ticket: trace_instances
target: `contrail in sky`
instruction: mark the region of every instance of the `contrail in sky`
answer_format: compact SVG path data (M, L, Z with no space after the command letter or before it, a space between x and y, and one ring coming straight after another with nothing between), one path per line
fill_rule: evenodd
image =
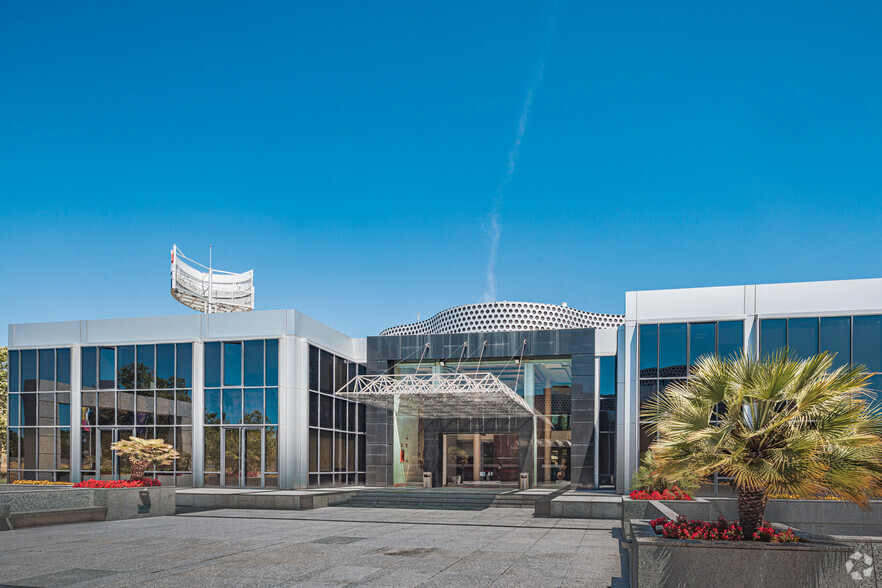
M486 287L483 298L485 302L496 300L497 293L495 269L502 230L500 218L505 192L513 177L519 158L520 149L524 136L534 96L542 82L545 66L550 49L557 18L558 6L553 5L552 13L548 19L545 40L545 44L533 76L529 83L521 111L514 143L510 151L505 174L498 187L495 195L490 213L483 227L490 240L490 248L486 273Z
M484 295L484 302L496 301L496 284L495 267L502 227L499 218L499 214L502 207L504 193L514 174L518 161L520 148L525 132L534 94L541 83L543 76L546 58L544 53L529 86L522 108L514 144L510 152L506 172L498 188L487 223L484 228L490 238L490 249L486 275L486 287Z

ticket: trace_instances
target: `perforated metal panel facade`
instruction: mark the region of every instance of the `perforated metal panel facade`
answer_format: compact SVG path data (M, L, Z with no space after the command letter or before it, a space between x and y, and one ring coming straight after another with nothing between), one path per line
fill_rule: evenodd
M538 303L501 301L464 305L446 309L423 321L389 328L381 332L381 336L427 334L522 331L588 328L614 328L624 323L624 316L592 313L561 305Z

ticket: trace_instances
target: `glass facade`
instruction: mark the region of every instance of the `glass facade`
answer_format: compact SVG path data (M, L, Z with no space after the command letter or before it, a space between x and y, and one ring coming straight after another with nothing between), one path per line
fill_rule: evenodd
M845 366L851 363L864 366L872 374L868 386L878 399L882 399L882 315L864 316L810 317L761 319L760 324L760 350L762 355L768 355L786 347L795 358L804 358L825 351L835 353L833 367Z
M360 403L351 402L336 395L352 378L366 373L365 367L313 346L309 346L309 381L308 418L309 469L308 482L310 486L327 486L365 483L365 406Z
M204 453L203 468L205 485L229 487L278 487L279 398L278 385L279 343L277 339L237 341L207 342L204 346L204 376L205 386L203 423L204 427Z
M192 485L192 440L193 418L192 405L193 343L167 343L81 348L81 444L79 456L83 478L116 479L130 474L128 460L116 458L110 447L113 442L133 436L162 439L175 447L181 456L168 465L159 466L147 473L166 484Z
M35 350L9 350L9 393L8 400L7 459L8 481L25 480L70 481L71 385L71 348L50 348Z
M742 320L693 323L651 324L641 324L638 329L639 401L641 406L671 383L686 380L690 372L702 357L715 354L721 357L728 357L739 352L744 347L743 334L744 325ZM653 441L640 426L639 452L641 456Z
M617 410L616 371L616 356L600 356L598 360L599 369L598 382L598 397L599 403L597 437L597 465L599 486L615 486L616 460L616 432Z

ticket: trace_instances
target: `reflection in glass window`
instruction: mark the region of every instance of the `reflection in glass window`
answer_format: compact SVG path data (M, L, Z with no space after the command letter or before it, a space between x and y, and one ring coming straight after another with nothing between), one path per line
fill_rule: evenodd
M786 329L787 323L786 319L764 319L760 321L760 351L763 356L771 354L786 347Z
M270 339L265 341L265 385L271 387L278 386L278 361L279 359L278 340L274 339Z
M243 419L242 406L242 389L224 389L222 393L223 405L222 404L223 424L241 424Z
M39 390L44 391L51 391L55 389L55 349L41 349L39 352Z
M84 347L81 351L81 384L83 390L97 390L97 349L94 347Z
M17 350L11 350L8 352L9 370L9 392L17 392L21 391L20 384L20 352Z
M204 362L204 375L206 387L221 387L221 342L210 342L204 344L204 351L205 355Z
M153 389L155 381L155 347L152 345L138 345L136 349L136 387L139 389Z
M256 341L244 341L244 382L245 386L264 386L264 343L261 339Z
M21 369L22 391L29 392L37 390L37 361L36 350L21 350Z
M694 366L701 357L710 356L715 355L716 339L716 323L698 323L689 325L690 336L689 347L690 365Z
M333 363L334 355L321 349L320 362L320 382L319 380L320 391L326 393L333 393Z
M882 372L882 316L854 316L853 321L853 343L854 363L866 366L870 372Z
M192 343L180 343L176 345L176 374L175 387L182 388L188 388L191 386L192 364Z
M56 390L61 391L70 391L71 379L71 350L68 348L60 348L56 350L57 361L56 364Z
M818 318L793 318L788 320L787 345L794 359L802 359L816 355L818 352Z
M263 424L263 414L264 392L262 388L244 388L244 423L249 424Z
M665 324L659 325L659 377L685 377L687 360L687 327L685 323Z
M278 413L278 388L266 388L265 393L265 420L267 424L279 424Z
M206 389L204 394L205 424L219 424L221 411L220 408L220 389Z
M117 386L121 389L134 389L135 385L135 370L134 361L135 350L134 346L121 346L117 348Z
M111 347L103 347L99 349L99 389L113 389L115 386L115 349Z
M174 388L175 348L174 344L160 344L156 346L156 388Z
M819 339L819 348L821 352L826 351L836 354L834 358L832 367L835 368L847 365L851 360L851 351L850 347L851 333L851 317L824 317L820 318Z
M640 377L656 377L658 373L658 325L651 324L639 325L639 361Z
M741 351L743 347L744 324L741 319L736 321L722 321L718 323L718 346L717 353L721 359L725 359L737 356Z
M242 369L241 365L242 357L242 344L237 342L226 342L223 344L224 356L224 386L239 386L242 382Z

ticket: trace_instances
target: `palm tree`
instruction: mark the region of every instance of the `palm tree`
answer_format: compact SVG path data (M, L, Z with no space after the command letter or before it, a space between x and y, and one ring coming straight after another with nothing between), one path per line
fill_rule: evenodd
M807 499L831 495L869 509L868 500L877 496L882 483L882 414L865 387L869 376L861 366L831 369L833 356L825 353L800 361L791 359L784 351L759 360L745 354L726 360L711 356L700 359L688 381L672 384L643 406L643 417L658 436L652 447L660 475L675 477L693 473L705 478L717 473L734 478L738 496L739 517L745 537L750 538L762 522L769 495L788 494Z

